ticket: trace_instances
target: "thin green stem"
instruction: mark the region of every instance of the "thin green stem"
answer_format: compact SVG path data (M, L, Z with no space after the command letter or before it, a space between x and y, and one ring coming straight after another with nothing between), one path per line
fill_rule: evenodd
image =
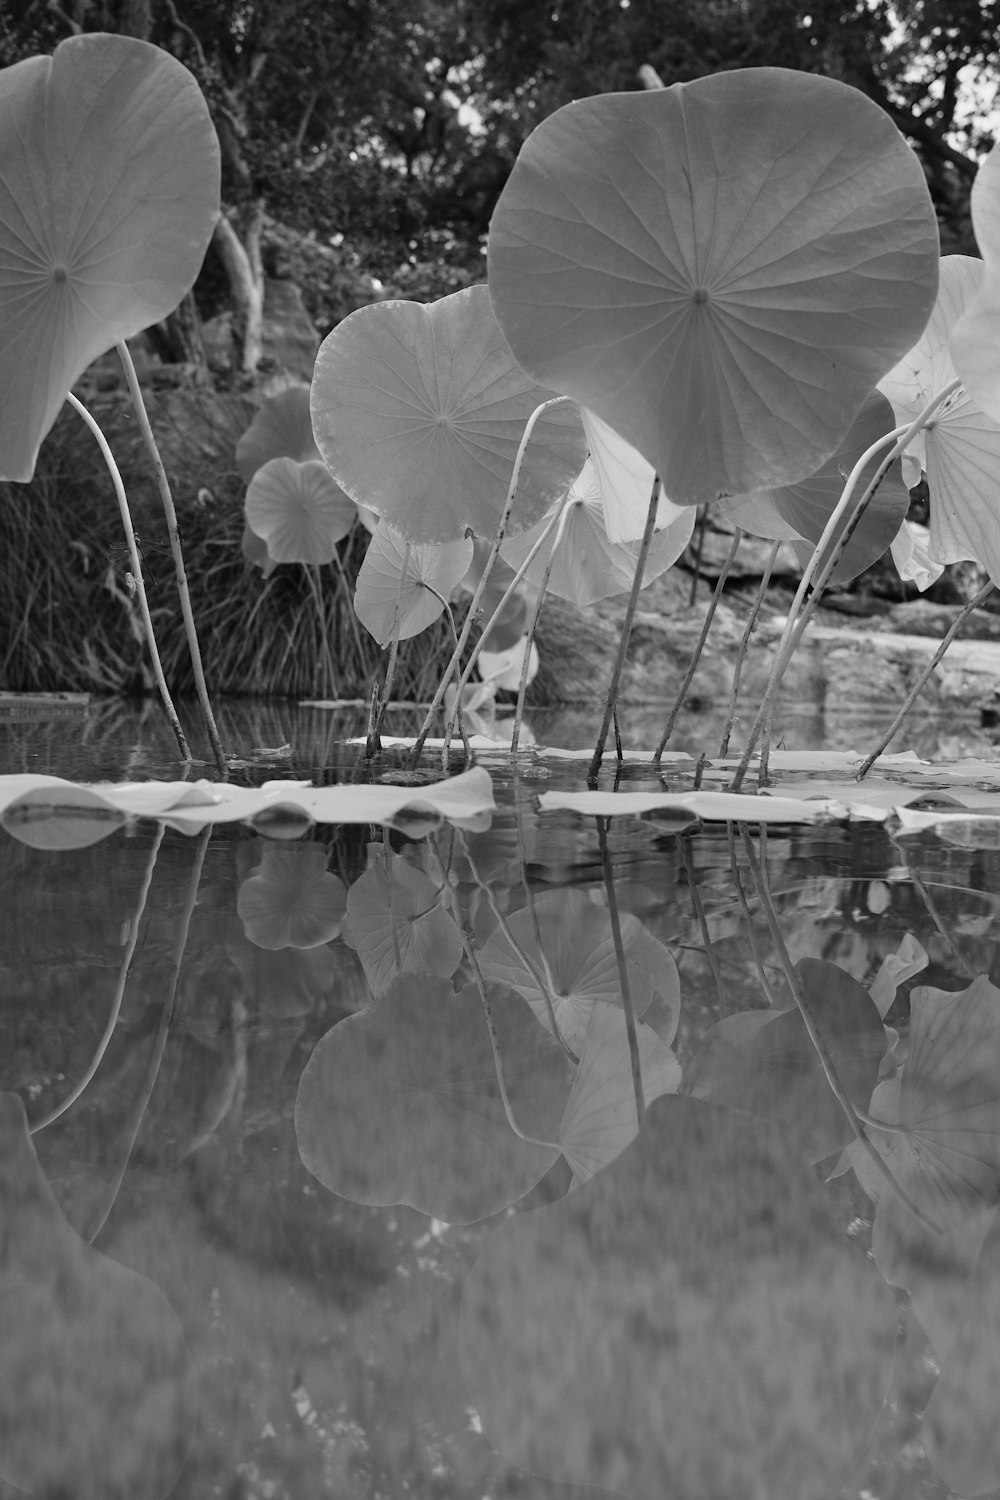
M696 671L730 571L744 534L740 528L736 526L731 544L721 570L707 610L704 622L689 663L668 717L664 731L653 758L653 765L657 767L661 764L663 752L669 740L685 698Z
M795 632L801 610L803 617L802 630L808 615L803 605L807 591L815 578L808 611L810 616L839 557L839 551L834 547L820 570L820 560L840 526L865 467L888 444L892 444L853 512L841 540L845 544L891 465L905 450L916 434L929 423L932 416L960 386L961 382L956 378L933 397L913 422L888 434L870 446L854 466L838 503L831 515L807 565L790 609L775 655L765 692L731 787L735 792L740 789L762 729L770 720L781 679L801 636Z
M608 690L603 717L592 757L588 767L588 782L596 783L617 700L617 695L627 653L639 593L642 587L645 567L659 506L660 478L657 473L653 481L645 525L638 553L633 581L620 638L618 650Z
M538 420L546 411L557 405L568 403L572 398L559 396L541 403L528 418L515 458L505 503L497 528L489 557L472 599L456 650L445 670L416 739L411 754L410 764L412 768L418 764L423 747L445 695L446 686L460 665L462 654L472 629L476 613L499 555L513 507L528 442Z
M551 545L549 554L539 586L534 608L527 632L517 697L511 743L511 752L517 752L520 730L523 717L530 665L532 644L554 564L570 513L569 492L567 494L558 513L558 524Z
M749 613L736 658L726 720L720 742L719 757L724 758L728 755L730 738L735 721L740 682L750 640L756 626L769 584L774 565L781 543L775 540L769 552L759 586Z
M877 745L863 761L856 774L858 782L864 778L874 763L887 747L907 716L952 642L967 619L987 598L995 586L991 579L963 608L956 617L930 662L918 676L894 720Z
M92 432L99 446L112 479L118 501L130 556L131 572L145 629L152 667L163 705L183 758L189 762L194 759L182 728L165 679L154 634L136 541L127 498L120 472L101 428L84 405L71 391L67 397L68 402L76 409Z
M225 779L229 771L208 693L186 575L175 506L166 473L149 419L132 357L123 339L116 345L125 373L139 427L151 459L165 515L183 620L198 696L219 774Z

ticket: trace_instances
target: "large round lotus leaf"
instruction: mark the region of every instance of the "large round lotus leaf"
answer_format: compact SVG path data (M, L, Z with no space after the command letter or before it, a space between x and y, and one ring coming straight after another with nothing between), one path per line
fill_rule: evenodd
M249 484L259 468L272 459L282 457L304 462L321 458L312 433L309 387L303 383L289 387L266 399L256 413L250 425L237 442L236 453L237 467L244 481Z
M835 1221L821 1183L790 1141L773 1127L691 1098L669 1095L653 1100L638 1138L603 1171L550 1206L508 1216L488 1236L463 1290L459 1349L468 1392L488 1438L504 1456L529 1470L564 1482L597 1485L644 1500L758 1496L774 1500L824 1500L840 1491L866 1448L890 1384L897 1337L893 1294Z
M472 286L429 305L400 301L369 305L346 317L325 340L317 357L311 395L314 433L320 452L336 479L359 504L367 506L412 542L439 542L460 539L470 528L476 535L493 537L504 504L525 423L537 406L557 394L532 382L517 365L494 317L485 286ZM553 500L566 491L584 463L586 446L578 411L564 402L538 419L527 449L510 528L512 534L534 523Z
M802 538L805 543L817 544L843 492L846 477L864 452L896 426L892 405L878 390L869 393L843 441L815 474L796 484L721 503L721 507L733 521L749 532L779 540ZM900 462L893 463L865 510L833 572L832 581L841 585L856 577L885 553L900 529L909 505L909 493L904 483ZM884 449L867 464L854 492L854 498L841 526L846 525L886 453ZM794 547L804 564L814 548L809 544ZM773 524L760 512L773 507ZM829 555L829 549L824 551L821 566Z
M171 56L150 44L122 36L85 33L62 42L51 57L30 58L0 73L0 477L22 481L31 479L39 447L72 385L97 355L170 314L195 281L219 211L219 149L207 106L192 75Z
M298 462L290 458L276 458L265 463L255 474L248 487L246 498L246 518L251 529L266 541L269 555L276 563L295 562L318 565L332 561L338 543L351 531L357 513L354 503L335 482L321 460Z
M838 81L779 68L734 70L662 90L601 95L569 104L541 124L525 143L494 213L489 242L489 285L497 316L517 359L534 378L569 394L616 429L655 466L673 503L692 505L807 478L834 451L869 390L920 334L934 301L939 250L935 217L920 163L881 108Z

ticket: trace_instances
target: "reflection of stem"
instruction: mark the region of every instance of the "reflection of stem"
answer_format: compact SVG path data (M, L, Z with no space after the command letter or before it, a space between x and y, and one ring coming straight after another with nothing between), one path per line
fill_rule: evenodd
M727 822L727 837L729 850L731 871L746 925L749 942L754 962L762 988L772 1009L776 1009L776 997L768 976L760 949L748 900L738 866L736 856L734 826L732 822Z
M219 773L224 777L228 774L224 752L209 697L191 603L180 540L176 511L165 470L148 416L132 357L124 340L120 340L116 345L124 370L140 431L151 458L165 515L183 620L197 692Z
M919 1222L936 1235L942 1235L945 1231L918 1207L893 1175L884 1159L869 1140L857 1111L841 1081L831 1054L807 1007L799 978L787 951L774 908L760 875L760 869L746 823L739 825L749 865L757 886L762 908L790 990L810 1040L816 1052L830 1088L845 1114L858 1141L875 1168Z
M781 544L776 540L770 549L758 589L747 620L735 661L727 717L720 744L719 757L724 759L728 754L731 733L734 725L741 675L751 636L755 628L766 594L774 564Z
M957 377L930 400L909 426L886 435L870 446L854 466L838 503L831 515L806 567L789 611L773 662L767 685L731 787L734 792L740 789L762 728L770 719L781 679L844 547L860 521L866 507L891 466L938 409L961 385ZM838 542L821 568L819 561L841 524L865 467L888 443L893 443L858 502ZM814 588L808 604L802 607L811 582Z
M129 507L121 475L104 435L96 421L82 403L70 392L67 397L68 402L75 408L91 430L100 448L114 485L128 545L131 568L145 629L151 663L163 705L183 758L189 762L193 759L188 743L180 724L164 675L155 639Z
M601 855L602 870L616 956L620 988L625 1020L637 1117L637 1127L641 1129L645 1112L645 1105L634 1011L631 998L626 959L622 935L607 835L611 822L611 818L597 817L596 821Z
M127 943L120 967L113 1004L103 1033L90 1064L82 1077L64 1100L31 1126L31 1134L37 1133L62 1116L82 1094L95 1075L105 1055L120 1014L127 981L131 971L139 933L140 923L145 907L159 850L165 831L165 825L159 822L148 856L136 910L130 924Z
M862 780L876 760L884 751L908 714L964 622L978 606L982 604L995 587L991 579L963 608L952 623L931 661L919 675L895 719L877 746L864 760L856 773L856 780Z
M199 836L188 892L172 960L169 986L145 1082L135 1109L134 1123L123 1158L111 1186L106 1205L98 1214L93 1226L84 1236L92 1245L106 1223L119 1193L158 1075L174 1014L178 984L206 853L213 829L209 824Z
M730 571L744 534L738 526L734 530L733 539L722 567L706 613L701 632L694 648L688 668L680 685L673 705L669 714L664 731L653 758L653 765L659 767L665 747L671 735L688 690L695 674Z
M549 1025L555 1038L566 1054L576 1064L579 1060L560 1033L554 1010L554 999L558 994L547 958L542 947L539 927L530 896L529 903L539 955L544 969L544 976L538 969L511 930L491 888L482 878L475 863L467 842L463 840L464 853L475 882L485 896L500 929L515 955L532 978L543 1000Z
M417 766L424 743L443 700L447 683L460 665L461 655L470 635L477 610L482 599L500 551L515 498L526 448L535 424L544 413L556 405L568 402L571 398L558 396L541 403L528 418L520 441L512 471L507 496L487 562L472 599L459 641L453 656L446 668L428 710L411 752L410 767Z
M723 978L719 968L703 902L698 887L696 870L691 856L690 843L682 834L677 840L687 878L692 905L702 938L703 950L715 983L720 1008L725 1006L725 990Z
M905 850L901 850L909 877L935 927L941 936L954 959L968 978L975 979L977 971L968 964L940 915L935 903L923 881L912 867Z
M387 905L397 973L402 973L403 963L398 931L394 895L394 884L392 872L392 853L389 838L389 828L383 825L383 870L387 891Z
M654 476L645 525L637 556L635 572L621 633L618 650L608 690L604 713L594 750L588 769L588 782L596 782L600 767L616 701L640 591L658 510L660 491L660 478L658 474Z

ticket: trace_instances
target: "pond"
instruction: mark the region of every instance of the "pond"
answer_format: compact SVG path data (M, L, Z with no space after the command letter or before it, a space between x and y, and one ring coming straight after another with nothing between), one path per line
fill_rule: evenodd
M723 768L696 768L685 725L661 768L606 760L598 790L618 795L615 815L572 796L587 792L586 760L536 753L452 763L448 797L409 780L403 753L388 750L368 788L353 714L228 705L222 731L244 748L233 817L192 794L153 816L76 803L7 801L0 817L0 1328L0 1496L364 1500L412 1495L446 1500L574 1500L609 1492L645 1500L944 1500L1000 1487L997 1392L1000 1387L1000 862L989 800L999 784L987 765L939 776L891 767L852 816L834 809L827 762L776 764L771 812L726 821L708 797L726 789ZM61 717L0 724L0 770L96 782L180 779L160 717L101 705ZM272 778L316 783L310 815L260 788ZM546 743L573 744L567 723L535 727ZM918 797L930 815L886 816L887 807Z

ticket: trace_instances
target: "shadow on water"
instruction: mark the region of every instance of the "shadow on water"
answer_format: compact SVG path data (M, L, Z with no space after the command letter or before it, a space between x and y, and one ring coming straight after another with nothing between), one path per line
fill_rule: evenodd
M190 835L151 820L52 822L0 832L0 1500L28 1491L51 1500L397 1496L579 1500L602 1491L649 1500L746 1496L775 1500L941 1500L1000 1488L995 1402L1000 1382L1000 989L1000 853L927 837L892 840L881 825L702 825L663 815L605 818L539 808L538 791L584 786L585 767L529 759L493 776L496 809L263 833L238 822ZM5 769L136 779L176 775L158 719L127 725L110 711L74 725L6 725ZM354 723L276 707L244 727L242 777L358 777L358 755L337 745Z

